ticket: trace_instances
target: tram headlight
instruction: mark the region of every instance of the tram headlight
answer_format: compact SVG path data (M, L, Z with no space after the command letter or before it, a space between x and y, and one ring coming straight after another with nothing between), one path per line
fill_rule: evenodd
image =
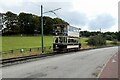
M56 47L57 48L58 48L57 44Z
M54 33L57 35L58 35L58 33Z

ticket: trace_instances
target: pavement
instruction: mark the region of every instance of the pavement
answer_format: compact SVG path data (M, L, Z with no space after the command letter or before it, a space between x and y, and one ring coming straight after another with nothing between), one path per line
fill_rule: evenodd
M100 78L118 78L118 53L116 53L116 54L112 56L105 66L101 73Z
M73 52L65 54L60 55L52 56L45 58L41 58L31 62L20 64L10 66L2 68L2 77L5 78L96 78L99 74L101 70L108 60L109 59L116 53L118 52L118 47L111 47L107 48L103 48L91 50L77 52ZM117 64L113 62L115 61L112 62L115 64Z
M119 65L120 57L120 51L119 51L111 57L106 64L100 74L99 78L119 78L120 80L120 69L119 71L120 63Z

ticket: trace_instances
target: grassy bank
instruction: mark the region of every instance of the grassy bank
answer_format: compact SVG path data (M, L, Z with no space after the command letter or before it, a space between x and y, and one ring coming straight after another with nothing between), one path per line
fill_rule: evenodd
M41 49L38 49L38 47L41 47L41 37L39 36L5 36L1 37L2 39L2 51L6 53L0 55L2 55L2 58L10 58L14 57L25 56L39 54L41 53ZM53 40L53 36L44 36L44 47L46 47L45 51L52 51L51 48L47 47L48 46L52 46ZM88 47L87 46L87 42L84 42L89 38L83 38L83 36L80 40L80 41L82 44L82 48ZM20 49L24 48L26 48L23 50L25 51L21 53L20 50ZM29 49L30 47L31 49L31 50ZM13 53L12 51L13 49Z
M7 53L1 54L0 55L2 55L2 58L9 58L22 56L26 56L30 55L39 54L41 53L41 49L37 48L40 47L41 47L41 37L39 36L3 36L5 37L0 37L1 38L0 40L2 40L2 51ZM52 45L53 41L53 37L51 36L44 36L44 47L46 47L45 50L46 51L52 51L52 48L46 46L53 46ZM87 41L89 38L82 37L81 36L80 41L82 45L82 47L80 48L84 49L92 47L96 47L95 46L91 46L87 45L86 39ZM108 41L107 39L106 43L107 41L107 45L112 46L114 45L110 43L114 42L112 41ZM23 50L25 51L21 53L20 50L20 49L24 48L26 48ZM14 50L13 52L11 51Z

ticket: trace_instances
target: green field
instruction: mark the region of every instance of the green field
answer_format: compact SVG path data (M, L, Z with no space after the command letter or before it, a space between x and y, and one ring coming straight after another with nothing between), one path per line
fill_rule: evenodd
M24 48L28 48L41 47L41 37L39 36L28 36L30 37L22 36L24 37L18 36L13 36L11 37L2 37L2 51L12 50L17 49ZM51 36L45 36L44 39L44 46L51 46L52 45L53 37Z
M32 36L26 37L28 36L21 36L23 37L19 36L13 36L7 37L9 36L5 36L3 37L2 38L2 51L6 51L11 50L23 48L28 48L41 47L41 37L39 36ZM44 36L44 46L52 46L53 41L53 37L51 36ZM89 38L81 38L80 41L82 44L82 46L84 46L88 43L86 42L85 41Z
M1 42L1 41L0 41L0 42L2 45L2 51L6 51L18 49L25 48L32 48L41 47L41 36L3 36L5 37L0 37L0 40L1 40L2 40L2 43ZM44 36L44 47L51 46L52 46L53 40L53 36ZM86 40L87 40L89 39L85 37L81 37L80 39L81 45L82 43L82 48L88 48L91 46L88 46ZM107 44L113 43L112 42L112 41L107 40Z

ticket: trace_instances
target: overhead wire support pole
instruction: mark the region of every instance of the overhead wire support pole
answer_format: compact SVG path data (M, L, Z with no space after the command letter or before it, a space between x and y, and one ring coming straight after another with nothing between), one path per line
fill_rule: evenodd
M44 53L44 46L43 33L43 6L41 4L41 37L42 49L42 53Z
M62 8L59 8L45 12L43 13L43 6L41 4L41 37L42 49L42 53L44 53L44 44L43 35L44 37L43 32L43 15L44 13L48 13L51 12L55 14L57 17L57 14L53 11L56 11Z
M41 41L42 53L44 53L44 40L43 36L44 38L43 32L44 34L43 30L44 32L43 23L43 14L46 13L50 13L48 12L54 13L57 17L57 14L53 11L56 11L62 8L59 8L45 12L43 12L43 6L41 5L42 6L38 5L41 11L40 13L41 15L41 24L40 22L41 26ZM36 3L35 5L37 5Z
M46 13L52 12L53 14L53 12L58 10L62 8L58 8L56 9L44 12L43 14Z
M51 12L52 13L58 17L56 13L54 12L56 11L62 8L58 8L56 9L44 12L43 14Z

